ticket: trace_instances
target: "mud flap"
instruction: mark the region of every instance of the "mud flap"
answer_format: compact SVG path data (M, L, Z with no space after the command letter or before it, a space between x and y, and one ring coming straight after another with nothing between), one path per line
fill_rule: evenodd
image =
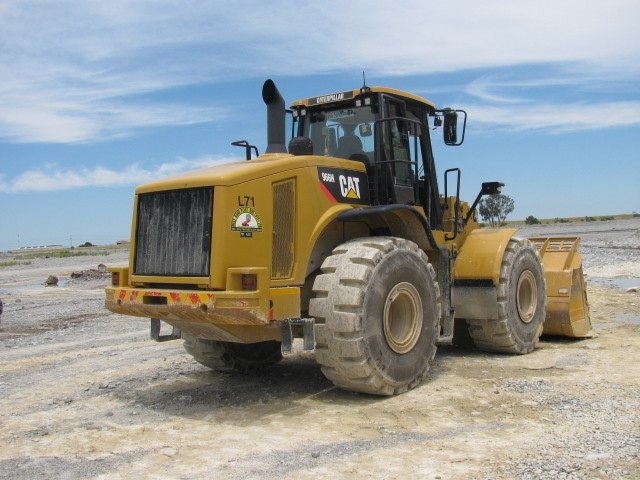
M578 249L580 241L579 237L553 237L543 238L528 238L537 248L541 257L545 272L547 296L546 317L542 334L557 335L572 337L589 337L593 335L586 289L582 266L582 259Z

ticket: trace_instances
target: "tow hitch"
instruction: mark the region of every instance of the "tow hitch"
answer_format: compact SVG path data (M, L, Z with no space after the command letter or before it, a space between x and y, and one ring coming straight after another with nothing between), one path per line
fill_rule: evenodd
M181 339L181 330L175 327L172 327L172 334L161 334L161 321L152 317L150 327L150 338L157 342L162 342L172 340Z
M282 321L282 338L281 349L282 353L291 353L292 349L293 338L303 338L303 350L307 351L311 351L315 349L315 338L313 326L314 324L314 320L310 318L305 318L301 319L293 319Z

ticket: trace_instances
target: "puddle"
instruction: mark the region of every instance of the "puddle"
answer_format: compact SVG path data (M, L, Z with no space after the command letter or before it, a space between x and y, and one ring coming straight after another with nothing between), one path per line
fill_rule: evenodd
M69 279L59 279L57 286L49 286L43 283L21 285L13 287L9 287L7 286L0 288L0 295L15 295L21 293L29 292L48 291L55 291L56 289L63 288L69 285L70 281Z
M587 282L592 284L611 287L617 288L626 291L627 289L635 287L640 289L640 278L634 277L587 277Z
M623 323L630 324L640 325L640 315L630 314L623 314L616 316L616 320Z

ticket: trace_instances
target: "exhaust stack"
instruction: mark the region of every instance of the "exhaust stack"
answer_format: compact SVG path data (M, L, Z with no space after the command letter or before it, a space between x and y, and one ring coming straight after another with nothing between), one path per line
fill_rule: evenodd
M265 80L262 90L262 96L264 101L267 106L267 126L268 144L265 153L287 153L285 142L285 102L272 79Z

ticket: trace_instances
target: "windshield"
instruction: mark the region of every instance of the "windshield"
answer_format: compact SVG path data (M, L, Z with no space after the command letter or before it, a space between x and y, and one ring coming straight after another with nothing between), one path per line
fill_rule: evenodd
M354 107L327 109L312 111L304 118L302 135L312 140L313 154L351 159L365 160L364 156L372 161L374 148L373 125L375 117L370 106Z

